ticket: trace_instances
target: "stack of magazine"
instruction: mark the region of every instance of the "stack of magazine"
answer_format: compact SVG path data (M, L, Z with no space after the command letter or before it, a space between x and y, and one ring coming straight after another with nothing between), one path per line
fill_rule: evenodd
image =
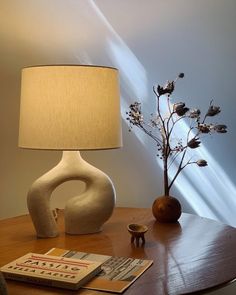
M94 290L105 291L116 293L122 293L148 268L152 265L153 261L140 259L120 257L115 257L106 255L94 254L56 248L52 248L47 253L43 254L29 253L7 264L0 269L6 279L18 280L37 284L76 290L80 288L80 287Z

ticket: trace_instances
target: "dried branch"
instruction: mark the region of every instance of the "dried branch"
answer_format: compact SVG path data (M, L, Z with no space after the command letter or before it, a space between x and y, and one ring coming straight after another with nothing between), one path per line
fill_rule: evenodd
M203 158L196 161L189 159L186 161L187 150L199 148L201 144L200 137L214 132L222 134L227 132L227 125L221 124L207 123L207 119L218 115L221 111L219 106L213 105L213 100L211 100L207 111L201 121L201 112L198 108L190 109L182 101L171 105L170 98L171 94L174 92L177 80L184 77L184 73L180 73L174 81L168 81L164 87L159 85L152 87L156 98L156 107L155 114L156 118L153 118L153 114L151 114L152 118L149 123L146 122L143 116L141 108L141 103L135 102L130 105L127 120L130 122L130 131L133 126L137 127L141 130L156 142L158 151L157 155L163 160L164 186L165 194L168 195L170 190L176 179L183 169L190 165L195 164L200 167L204 167L207 166L207 162ZM183 139L178 139L176 147L171 148L173 137L173 132L176 127L177 123L189 117L190 122L188 131L186 135L185 144L182 143ZM169 185L169 169L179 156L182 156L170 183ZM165 119L162 114L161 105L164 101L167 105L168 111L168 115ZM195 134L193 134L193 130L197 130ZM164 95L165 99L160 98Z

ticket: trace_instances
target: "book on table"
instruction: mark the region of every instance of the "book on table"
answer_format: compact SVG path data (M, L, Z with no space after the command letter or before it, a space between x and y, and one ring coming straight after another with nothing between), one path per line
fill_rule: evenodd
M103 291L107 291L115 293L122 293L139 277L152 265L153 261L133 258L119 257L81 252L57 248L53 248L46 253L46 254L55 256L73 258L73 259L84 260L84 259L89 260L96 261L102 263L101 267L102 271L98 273L95 277L83 286L83 288L96 290Z
M95 261L81 260L51 255L29 253L11 262L4 266L0 269L6 279L18 280L37 284L76 290L85 284L101 271L101 262Z

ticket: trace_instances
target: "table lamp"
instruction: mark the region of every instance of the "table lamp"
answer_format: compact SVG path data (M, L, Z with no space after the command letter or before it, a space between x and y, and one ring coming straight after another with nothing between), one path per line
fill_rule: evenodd
M118 70L110 67L79 65L47 65L27 67L22 70L19 138L19 146L23 148L51 150L63 150L61 161L52 169L33 183L28 193L27 200L28 209L38 237L54 237L58 235L58 228L50 204L50 198L54 189L61 184L69 180L82 180L86 185L85 192L68 200L65 206L65 231L69 234L84 234L98 232L111 215L115 204L115 192L112 182L108 176L82 159L79 151L86 150L112 149L121 147L122 143L119 88L118 77Z

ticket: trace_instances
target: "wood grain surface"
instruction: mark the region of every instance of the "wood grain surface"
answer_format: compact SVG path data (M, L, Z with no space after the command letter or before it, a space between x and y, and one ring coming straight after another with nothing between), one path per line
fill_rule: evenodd
M96 234L75 236L64 234L64 227L63 211L59 212L58 225L60 229L60 234L57 238L37 239L29 216L25 215L0 221L0 266L5 264L29 252L44 253L54 247L115 256L122 256L149 259L154 259L154 264L124 293L128 295L185 294L208 291L212 288L223 286L236 278L236 229L209 219L183 213L178 223L172 224L161 224L155 221L150 209L122 208L116 208L110 220L105 224L102 232ZM33 285L26 283L7 281L9 295L22 295L32 294L36 295L75 294L91 295L96 294L109 294L109 293L86 290L71 291L54 288ZM127 223L138 223L147 225L149 229L145 236L146 240L145 246L137 247L130 243L130 235L127 230Z

